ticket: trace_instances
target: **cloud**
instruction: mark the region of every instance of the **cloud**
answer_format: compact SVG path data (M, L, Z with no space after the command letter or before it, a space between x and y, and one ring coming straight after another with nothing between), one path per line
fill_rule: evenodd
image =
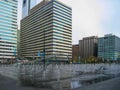
M73 10L72 13L73 11L73 18L72 16L73 20L72 18L73 22L73 43L78 43L78 40L82 39L84 37L94 35L99 35L99 36L103 35L104 31L103 33L102 29L100 21L101 23L101 16L100 18L101 14L100 16L101 12L101 9L98 4L96 0L73 0L75 1L71 0L60 0L67 4L71 6Z
M118 36L120 35L120 33L118 33L120 28L120 17L119 19L120 15L120 3L119 5L120 1L118 0L113 0L115 1L111 0L99 0L100 7L101 7L102 12L101 16L102 14L101 19L101 24L103 28L103 29L105 32L106 33L110 33L114 34Z

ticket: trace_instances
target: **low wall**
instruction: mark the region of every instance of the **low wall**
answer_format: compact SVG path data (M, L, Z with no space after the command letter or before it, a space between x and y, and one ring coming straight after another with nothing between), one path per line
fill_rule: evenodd
M14 79L18 79L18 77L22 75L28 77L33 77L33 76L39 80L43 80L58 79L63 78L74 77L76 75L97 73L100 74L98 73L107 74L119 74L120 72L120 65L118 64L75 64L55 65L49 64L51 65L46 66L46 68L43 67L43 65L0 65L0 73L1 75L9 77Z
M14 79L18 80L16 79L18 79L19 70L18 66L12 65L0 65L0 74L7 77Z

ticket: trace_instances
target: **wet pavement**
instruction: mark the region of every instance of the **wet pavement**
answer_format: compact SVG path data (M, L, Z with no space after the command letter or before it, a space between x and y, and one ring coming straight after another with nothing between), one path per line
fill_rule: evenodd
M84 86L73 90L120 90L120 77L116 78L115 78L101 82L87 86Z
M76 89L71 89L74 90L120 90L120 84L119 86L120 82L120 77L116 77L118 78L114 78L104 81L95 83L95 81L93 84L87 85L82 85L81 87ZM22 86L19 81L6 77L0 75L0 90L52 90L54 89L46 88L38 88L27 86ZM65 83L61 83L65 86L64 87L68 85ZM66 88L60 90L71 90L67 88L65 89ZM78 83L76 82L73 83L76 85L78 85Z
M31 87L23 86L17 81L10 78L6 77L0 75L0 90L52 90L50 89L41 88L37 88Z

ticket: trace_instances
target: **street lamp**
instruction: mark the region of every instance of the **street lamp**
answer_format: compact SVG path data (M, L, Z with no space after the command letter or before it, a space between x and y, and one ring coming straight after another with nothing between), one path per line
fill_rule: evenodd
M44 70L45 68L46 61L45 58L45 29L44 32L44 47L43 51L44 63Z

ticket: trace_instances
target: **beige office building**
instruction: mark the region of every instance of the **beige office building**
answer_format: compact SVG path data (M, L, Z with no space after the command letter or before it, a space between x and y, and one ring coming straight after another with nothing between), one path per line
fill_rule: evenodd
M72 58L72 9L64 4L56 0L43 0L43 1L31 9L30 14L21 20L20 46L21 54L22 57L29 58L38 57L37 53L40 52L41 54L44 50L46 54L46 57L48 57L52 55L57 57L61 60L65 60L68 58L66 57Z

